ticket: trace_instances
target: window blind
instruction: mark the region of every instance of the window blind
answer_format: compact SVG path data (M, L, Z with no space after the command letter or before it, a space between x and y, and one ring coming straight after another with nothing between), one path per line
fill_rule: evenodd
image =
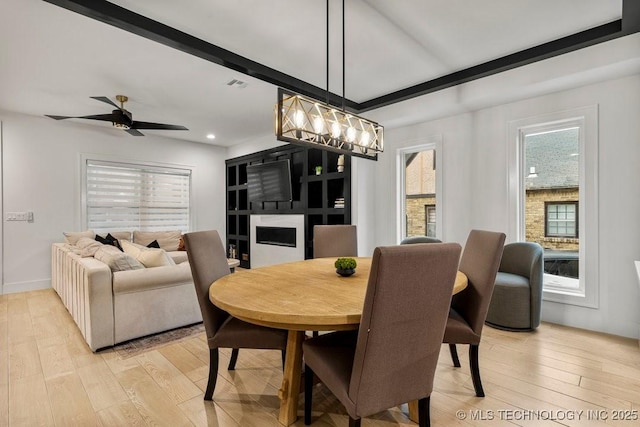
M191 170L91 160L86 161L86 211L88 228L97 231L134 230L149 231L176 230L188 231L190 215L190 186Z

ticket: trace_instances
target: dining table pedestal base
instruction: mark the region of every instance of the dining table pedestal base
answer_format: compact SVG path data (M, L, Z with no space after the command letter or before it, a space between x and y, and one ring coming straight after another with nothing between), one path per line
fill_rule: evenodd
M297 418L297 412L301 381L302 369L302 344L304 340L304 331L289 330L288 335L282 385L278 393L281 402L279 414L279 420L282 425L288 426L294 423Z

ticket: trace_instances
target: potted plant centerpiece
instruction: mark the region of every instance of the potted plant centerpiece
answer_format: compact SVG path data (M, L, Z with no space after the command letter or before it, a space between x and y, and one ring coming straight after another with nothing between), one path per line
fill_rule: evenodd
M339 258L335 261L334 265L336 268L336 272L342 276L346 277L351 275L355 273L355 269L357 265L355 258Z

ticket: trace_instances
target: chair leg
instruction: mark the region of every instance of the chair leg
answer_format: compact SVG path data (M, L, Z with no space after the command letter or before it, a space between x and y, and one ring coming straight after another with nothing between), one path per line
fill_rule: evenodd
M229 369L230 371L235 370L235 366L236 364L239 352L239 349L235 348L233 348L232 351L228 367L228 371Z
M419 399L418 404L418 421L419 427L430 427L430 396L425 398Z
M478 358L479 354L479 345L470 345L469 350L470 367L472 379L477 398L478 397L483 397L485 396L482 385L479 370L479 362Z
M449 348L453 364L456 367L461 367L457 351L456 344L451 344L450 342L449 347Z
M355 419L349 417L349 427L360 427L361 425L361 418Z
M305 364L304 369L304 422L306 426L311 424L312 398L313 386L314 374L310 367Z
M212 400L213 394L215 389L217 378L218 367L219 355L218 348L213 348L215 349L210 349L210 357L209 376L206 390L204 396L204 400Z

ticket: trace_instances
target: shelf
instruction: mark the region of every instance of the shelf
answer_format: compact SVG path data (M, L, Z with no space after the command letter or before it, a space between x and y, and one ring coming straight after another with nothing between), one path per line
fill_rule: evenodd
M250 214L301 214L305 215L304 244L305 258L313 258L313 229L314 225L333 224L351 224L351 157L344 157L344 172L337 172L339 154L321 149L287 145L232 159L226 160L227 168L226 207L227 241L226 250L229 251L229 245L234 245L236 259L240 259L240 267L251 268L250 239ZM248 202L247 165L261 163L288 158L291 168L292 202ZM344 199L345 208L333 208L337 199ZM315 166L322 166L322 174L315 175Z

